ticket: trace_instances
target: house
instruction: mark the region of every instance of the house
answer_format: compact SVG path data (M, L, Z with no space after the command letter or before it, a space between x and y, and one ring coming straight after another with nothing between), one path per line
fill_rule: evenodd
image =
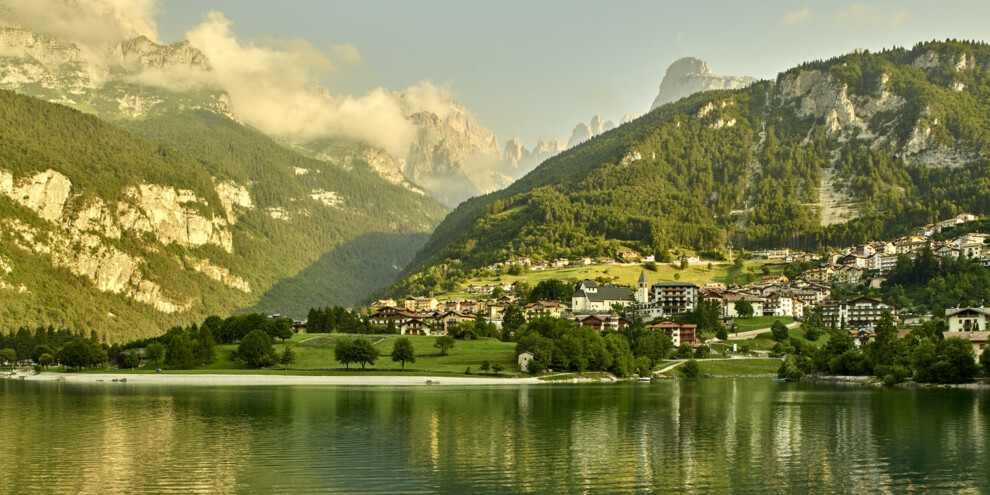
M631 288L609 284L600 286L593 280L586 280L581 282L572 296L571 305L571 310L576 313L590 314L611 311L613 306L619 304L627 305L636 301Z
M575 321L578 325L592 328L599 332L608 329L620 331L624 331L630 322L613 311L610 313L584 315L569 315L569 319Z
M948 244L938 247L935 251L935 255L942 258L952 257L953 258L959 258L961 253L960 249Z
M943 339L954 338L960 338L968 341L972 344L975 357L979 361L980 356L985 350L989 333L985 331L978 332L974 331L970 332L943 332Z
M762 282L770 284L783 284L788 282L789 280L785 275L781 274L779 275L768 275L762 277Z
M990 311L982 307L968 307L964 308L945 309L945 314L949 328L949 332L953 333L964 332L978 332L988 330L987 325L988 316L990 316Z
M632 250L624 250L617 253L617 257L623 259L628 262L638 261L643 257L639 252Z
M735 318L740 316L736 310L735 304L737 301L744 300L749 301L753 309L753 315L760 315L764 314L764 298L753 294L743 293L738 293L734 294L726 294L723 299L724 300L723 309L723 318Z
M655 255L646 255L648 256L643 256L641 260L643 262L656 262Z
M851 329L857 329L875 326L884 311L889 311L896 317L897 308L884 303L880 300L866 297L862 297L852 300L830 301L823 304L823 324L838 328L844 326Z
M384 300L379 300L375 302L370 305L371 309L375 310L379 310L385 307L393 307L397 306L397 302L393 299L382 299Z
M404 301L404 306L408 309L414 311L421 311L425 310L430 311L435 311L439 305L439 301L433 297L407 297Z
M562 316L565 309L564 305L555 301L536 301L538 302L526 304L522 309L527 321L537 318L544 317L559 318Z
M693 324L681 324L670 320L666 320L656 324L648 325L646 329L658 329L664 331L671 339L676 348L683 344L687 344L693 347L697 345L696 332L697 325Z
M525 372L531 372L537 370L530 370L529 366L535 355L531 352L527 351L522 353L517 356L517 363L520 371Z
M848 330L850 337L851 337L856 348L862 348L874 340L876 336L875 332L871 326L865 328L853 329Z

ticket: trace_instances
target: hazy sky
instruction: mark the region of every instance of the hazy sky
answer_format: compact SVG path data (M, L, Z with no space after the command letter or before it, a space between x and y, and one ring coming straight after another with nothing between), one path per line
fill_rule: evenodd
M990 1L878 1L869 3L768 1L751 2L725 1L541 1L279 0L161 0L157 23L161 41L179 41L211 11L221 12L233 23L232 30L244 43L264 38L305 39L322 51L349 44L356 48L361 60L319 77L334 94L362 94L378 86L399 90L426 80L448 87L482 124L498 133L500 144L517 135L530 148L539 136L568 138L575 124L597 114L616 122L626 113L640 114L648 110L667 66L679 57L694 56L704 59L715 73L768 78L806 60L827 58L859 48L908 47L919 41L944 38L990 40Z

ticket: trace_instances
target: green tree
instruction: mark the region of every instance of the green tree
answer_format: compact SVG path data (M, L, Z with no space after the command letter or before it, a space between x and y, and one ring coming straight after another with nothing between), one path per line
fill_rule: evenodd
M491 369L491 365L490 361L486 360L485 360L481 363L480 367L481 371L482 371L486 373Z
M692 359L686 362L681 366L681 370L683 375L688 378L696 378L700 376L700 366L698 362Z
M495 363L492 365L492 369L493 373L497 374L501 373L504 369L504 365L500 363Z
M244 363L249 366L258 367L264 367L276 364L277 360L277 356L270 337L265 331L258 329L250 332L243 338L238 346L236 353L238 358Z
M38 359L38 364L46 368L50 366L50 365L54 363L54 356L49 353L40 355Z
M409 338L405 337L400 337L395 340L391 354L391 358L393 362L400 362L403 370L406 362L415 363L415 354L413 345Z
M750 301L743 299L741 299L734 302L734 308L736 313L739 317L746 318L752 317L754 313L753 307Z
M140 364L140 359L136 350L135 349L131 349L125 352L125 357L123 363L123 367L130 369L137 368Z
M771 330L774 341L775 340L782 343L787 341L789 337L789 332L787 328L783 323L778 320L774 320L771 326Z
M444 335L439 337L435 340L434 347L440 350L440 356L446 356L449 350L454 347L455 341L453 337L448 336Z
M355 358L355 362L361 364L363 370L366 364L374 364L377 360L379 356L378 352L370 341L364 338L355 338L353 345Z
M286 344L280 358L280 363L283 367L287 367L292 364L296 361L296 355L291 346Z
M200 327L198 336L195 347L195 353L197 362L204 364L209 364L214 362L216 357L215 350L215 343L211 327L205 324Z
M159 342L155 341L148 344L145 348L145 352L146 356L149 360L157 365L161 363L165 355L166 348Z
M30 356L33 361L40 364L39 357L44 354L49 354L53 356L54 352L49 346L41 344L43 345L36 345L32 351Z
M516 304L510 304L506 309L503 316L503 322L502 326L503 332L503 341L511 341L513 336L518 329L526 323L525 318L520 309Z
M354 343L355 340L351 338L341 338L336 341L333 348L334 359L340 363L345 364L345 368L349 369L349 364L357 361Z
M196 362L196 358L192 342L188 338L184 332L173 336L168 345L165 357L166 364L171 368L188 369L194 367Z
M6 348L1 350L0 351L0 362L8 366L12 369L17 360L17 355L15 350L11 348Z

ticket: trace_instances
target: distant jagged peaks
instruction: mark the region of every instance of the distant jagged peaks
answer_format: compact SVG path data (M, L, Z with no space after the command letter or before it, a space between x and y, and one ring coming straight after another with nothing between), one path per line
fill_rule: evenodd
M579 123L576 126L567 144L568 148L572 147L596 136L615 128L615 124L611 121L605 121L600 115L596 115L591 118L589 124ZM629 114L622 118L625 122Z
M665 104L674 102L698 92L719 89L737 89L756 82L755 78L747 76L726 76L715 74L709 69L707 63L699 58L687 57L678 60L669 66L659 88L659 92L651 107L651 111Z

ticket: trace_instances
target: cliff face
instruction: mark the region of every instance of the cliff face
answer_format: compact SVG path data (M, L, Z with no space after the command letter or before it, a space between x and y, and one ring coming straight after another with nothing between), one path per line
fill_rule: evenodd
M724 76L712 73L705 61L691 57L679 59L669 66L664 77L661 82L658 94L651 106L651 110L668 103L672 103L697 92L719 89L737 89L753 83L757 79L746 76Z
M25 250L49 257L53 266L67 268L72 274L88 278L98 290L123 295L153 307L160 312L171 313L190 308L193 301L174 301L163 295L159 284L146 279L141 267L145 263L140 257L123 252L113 241L122 239L122 234L149 235L161 248L173 244L189 247L213 245L229 253L233 251L232 239L228 224L236 221L235 207L243 211L253 208L245 188L233 182L218 183L217 190L226 210L230 212L229 220L218 217L208 218L186 204L206 204L192 191L175 189L168 186L144 184L126 191L126 199L114 205L108 205L98 198L81 198L79 208L67 208L82 192L74 191L70 179L51 169L15 180L10 172L0 169L0 194L35 213L44 223L35 226L11 217L3 219L15 245ZM250 293L250 285L227 269L211 265L209 260L191 260L190 268L235 289Z

